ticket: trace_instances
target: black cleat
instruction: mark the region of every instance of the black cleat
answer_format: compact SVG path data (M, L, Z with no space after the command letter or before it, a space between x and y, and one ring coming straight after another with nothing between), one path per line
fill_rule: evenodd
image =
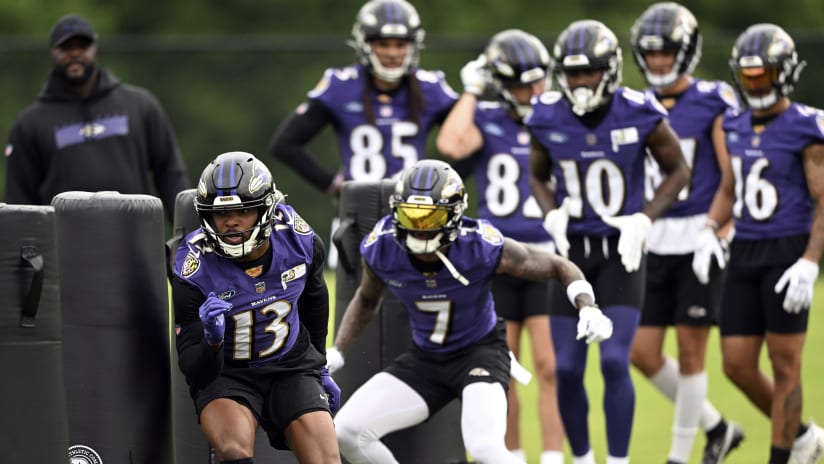
M711 439L708 434L703 457L702 464L720 464L731 451L738 447L745 437L743 429L735 423L727 422L724 434Z

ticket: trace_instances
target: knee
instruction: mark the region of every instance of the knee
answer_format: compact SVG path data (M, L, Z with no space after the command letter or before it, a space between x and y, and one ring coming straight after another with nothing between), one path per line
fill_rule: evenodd
M630 358L632 365L639 369L645 376L650 377L660 370L665 361L663 355L658 352L650 352L649 350L633 345L630 354Z
M218 457L223 461L232 461L251 458L252 456L252 451L238 442L230 441L226 441L218 444L212 444Z
M335 420L335 430L340 450L344 456L351 455L357 452L369 443L377 440L380 438L366 430L350 422Z
M571 363L563 362L559 359L557 363L555 375L557 382L582 382L584 377L585 364Z
M602 351L601 356L601 368L602 374L605 380L606 381L614 379L620 379L629 376L629 367L628 358L607 354Z
M555 363L547 359L540 358L534 361L534 367L538 380L546 384L556 384L556 368Z
M748 366L747 364L739 362L736 359L725 357L722 364L723 371L727 378L739 385L745 381L753 372Z

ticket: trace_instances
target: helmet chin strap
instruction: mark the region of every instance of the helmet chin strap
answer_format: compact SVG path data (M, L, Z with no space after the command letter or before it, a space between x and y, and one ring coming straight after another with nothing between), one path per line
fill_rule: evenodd
M434 253L442 262L448 270L453 277L465 286L469 286L469 281L465 277L461 275L451 262L440 250L436 250Z

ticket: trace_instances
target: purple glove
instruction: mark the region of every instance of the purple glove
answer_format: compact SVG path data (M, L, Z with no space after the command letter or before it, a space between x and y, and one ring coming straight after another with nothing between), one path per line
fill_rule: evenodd
M209 345L218 345L223 342L225 326L225 322L224 313L232 308L232 304L217 298L214 292L210 292L207 299L199 308L199 316L203 326L205 339Z
M326 367L321 368L321 380L322 386L326 394L329 407L332 414L336 413L340 407L340 398L341 390L334 380Z

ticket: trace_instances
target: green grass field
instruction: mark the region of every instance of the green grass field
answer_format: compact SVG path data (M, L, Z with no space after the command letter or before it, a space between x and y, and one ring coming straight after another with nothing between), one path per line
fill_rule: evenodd
M720 345L717 330L713 330L708 351L707 370L710 379L709 398L725 417L742 425L746 433L746 440L724 461L731 464L749 464L767 461L770 442L770 424L726 378L721 369ZM640 373L633 371L636 393L636 409L630 452L631 461L636 464L654 464L666 461L671 439L673 407ZM824 322L824 315L819 314L824 308L824 280L819 280L810 317L809 333L804 354L803 379L805 420L811 417L824 424ZM597 462L605 462L606 440L602 403L603 385L598 368L598 347L590 347L591 351L587 365L586 380L590 402L590 433ZM529 386L519 388L522 404L521 427L529 464L538 464L541 445L535 406L537 402L537 390L534 380ZM690 462L699 464L704 444L703 433L698 433ZM666 349L669 354L676 355L673 333L667 335ZM532 369L528 349L521 349L525 355L521 361L526 367ZM334 291L334 272L326 272L331 294ZM768 374L770 369L766 354L762 353L762 367ZM566 462L571 462L569 448L565 446ZM333 331L333 316L330 320L330 344ZM333 293L329 301L335 302Z

